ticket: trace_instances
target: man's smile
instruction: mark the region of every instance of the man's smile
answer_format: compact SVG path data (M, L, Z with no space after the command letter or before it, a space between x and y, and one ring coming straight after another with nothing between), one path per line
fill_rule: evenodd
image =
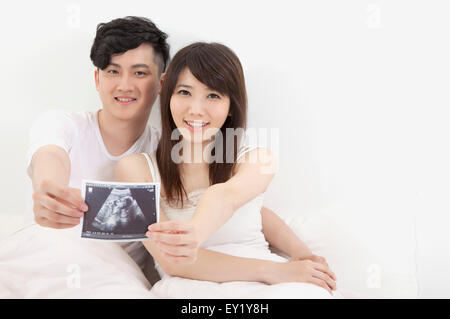
M120 103L122 105L127 105L132 103L137 100L136 99L136 98L121 96L119 97L115 97L114 99Z

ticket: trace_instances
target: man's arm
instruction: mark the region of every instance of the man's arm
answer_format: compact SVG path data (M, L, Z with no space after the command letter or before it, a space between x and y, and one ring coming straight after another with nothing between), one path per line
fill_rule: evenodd
M68 187L70 176L70 160L66 151L59 147L54 145L48 145L40 148L33 155L30 166L30 176L32 180L34 205L33 210L36 222L42 226L54 228L68 228L79 224L80 218L87 209L86 205L82 199L80 190Z

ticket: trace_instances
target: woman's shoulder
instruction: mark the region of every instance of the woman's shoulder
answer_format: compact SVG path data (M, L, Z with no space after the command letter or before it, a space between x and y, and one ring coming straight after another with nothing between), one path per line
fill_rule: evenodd
M259 146L244 146L246 147L241 147L238 153L236 160L237 164L242 163L246 163L263 165L267 165L272 163L276 161L276 157L270 149L265 147Z
M255 167L261 174L275 175L278 170L278 163L277 158L270 149L262 146L244 146L246 147L241 147L238 153L232 175L236 175L238 172L249 171L255 171Z
M138 153L136 154L130 154L123 157L117 163L115 168L115 172L116 180L134 182L153 182L152 175L149 168L149 164L147 158L149 155L142 153Z

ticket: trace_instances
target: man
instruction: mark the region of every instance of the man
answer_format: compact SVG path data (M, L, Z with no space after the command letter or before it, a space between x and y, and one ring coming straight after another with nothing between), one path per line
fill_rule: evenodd
M92 179L108 181L114 181L114 166L121 157L131 153L153 152L156 148L160 132L147 124L152 107L158 95L161 85L161 78L169 60L169 47L166 34L160 30L149 19L134 17L127 17L99 24L90 55L92 62L97 68L94 73L96 87L102 103L102 108L95 112L80 112L76 113L50 112L39 118L31 129L28 173L32 181L33 191L33 209L35 220L41 226L61 229L70 228L80 224L80 219L88 208L81 198L81 179ZM132 252L138 246L134 243L123 246L133 256Z
M82 199L80 188L82 179L114 181L114 167L120 158L129 154L155 151L160 134L155 128L148 125L148 119L162 84L163 74L167 66L169 57L169 46L166 41L167 35L159 29L149 19L134 17L128 17L99 24L92 48L90 57L96 67L95 74L95 82L103 107L95 112L66 113L62 112L50 112L39 118L34 125L30 133L31 144L28 154L28 173L32 181L33 191L33 209L35 220L40 226L61 229L72 228L80 224L80 219L88 208ZM195 230L192 226L183 224L183 241L175 243L178 252L174 257L175 261L192 263L196 258L199 243L195 236ZM140 242L120 244L140 266L144 268L146 252Z

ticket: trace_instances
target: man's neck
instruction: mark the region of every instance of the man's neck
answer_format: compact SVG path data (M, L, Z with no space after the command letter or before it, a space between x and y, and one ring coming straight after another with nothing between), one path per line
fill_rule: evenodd
M102 110L98 111L98 120L99 128L105 147L110 154L114 156L118 156L124 153L134 144L144 131L146 125L146 121L125 121L114 118Z

